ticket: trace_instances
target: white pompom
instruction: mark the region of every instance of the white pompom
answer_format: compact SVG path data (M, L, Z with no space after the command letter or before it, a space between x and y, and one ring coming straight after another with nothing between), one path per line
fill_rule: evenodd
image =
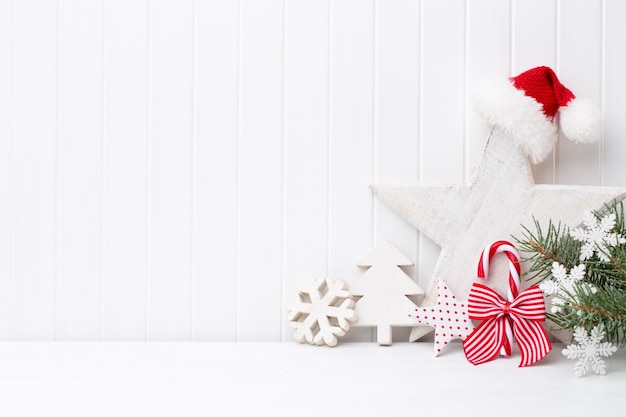
M575 98L568 103L567 106L560 108L560 128L565 137L573 141L580 143L591 143L599 140L602 134L602 115L599 109L590 100L579 98Z

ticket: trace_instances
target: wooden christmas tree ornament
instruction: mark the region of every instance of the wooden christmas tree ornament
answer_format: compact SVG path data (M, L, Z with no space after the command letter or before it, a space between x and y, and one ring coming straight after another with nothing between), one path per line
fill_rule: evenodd
M412 326L416 323L406 312L415 310L416 306L407 296L419 296L424 294L423 290L407 275L402 271L401 267L414 265L411 261L397 249L387 241L382 241L369 253L358 262L357 266L369 269L351 284L351 291L355 297L362 297L356 302L355 310L359 318L358 322L353 325L357 327L377 327L377 342L381 345L392 345L392 326Z

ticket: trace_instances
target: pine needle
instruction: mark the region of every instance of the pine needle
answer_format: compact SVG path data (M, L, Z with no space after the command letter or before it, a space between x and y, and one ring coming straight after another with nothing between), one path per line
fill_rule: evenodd
M602 248L596 248L598 253L583 261L580 254L583 243L573 238L569 228L559 223L555 224L550 220L546 230L542 230L539 221L533 217L532 229L522 224L521 237L514 237L522 257L521 261L528 264L528 268L524 275L524 279L537 283L552 278L552 266L555 261L564 266L568 271L579 264L585 264L585 278L575 286L574 291L566 292L564 306L556 313L547 313L548 318L556 324L560 329L573 331L576 327L583 327L588 331L598 324L605 325L607 341L622 347L626 345L624 334L626 327L626 245L618 242L605 242ZM604 210L592 213L600 223L606 215L615 214L615 225L611 232L621 236L626 236L625 214L622 201L611 205L606 205ZM604 255L609 261L603 261L599 254Z

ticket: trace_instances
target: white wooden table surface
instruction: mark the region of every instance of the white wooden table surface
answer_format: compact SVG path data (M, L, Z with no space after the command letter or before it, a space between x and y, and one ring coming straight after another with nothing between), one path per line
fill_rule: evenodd
M433 356L431 343L396 343L385 348L373 343L344 343L332 348L292 343L214 343L0 342L0 416L253 416L299 416L322 415L328 416L413 415L450 416L454 415L511 416L524 415L547 416L587 416L622 415L626 409L626 356L622 350L608 360L608 375L602 376L591 374L578 379L574 377L572 362L561 355L562 345L558 345L539 365L518 369L519 353L477 367L467 363L459 344L451 345L439 358Z

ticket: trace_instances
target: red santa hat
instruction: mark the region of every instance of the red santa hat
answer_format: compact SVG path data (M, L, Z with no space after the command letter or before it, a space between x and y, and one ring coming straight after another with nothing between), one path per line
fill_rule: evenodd
M557 113L559 116L558 121L562 134L569 139L581 143L590 143L599 139L602 132L602 118L599 109L590 101L576 97L571 91L561 84L553 70L548 67L540 66L529 70L509 79L490 79L480 86L474 97L475 108L490 124L499 126L514 138L526 153L533 163L539 163L547 157L557 139L558 133L556 122Z

